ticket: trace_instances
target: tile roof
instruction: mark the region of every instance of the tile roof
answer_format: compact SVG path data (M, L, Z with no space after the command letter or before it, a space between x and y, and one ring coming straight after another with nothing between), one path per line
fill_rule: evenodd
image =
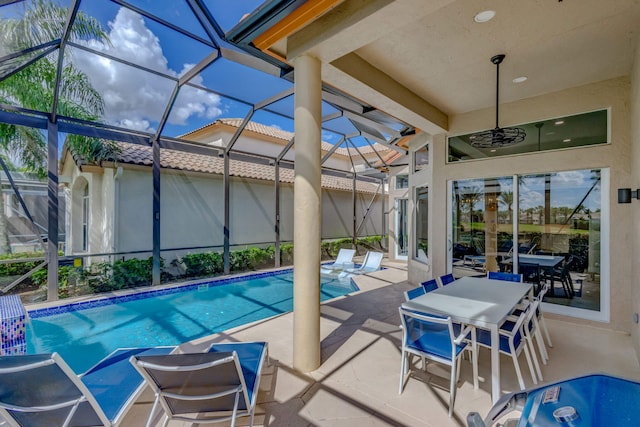
M252 121L249 122L244 129L259 134L282 140L284 143L288 143L294 135L294 133ZM239 128L244 119L236 118L224 118L218 119L214 122L183 135L179 138L189 139L189 135L201 130L221 124ZM373 148L369 145L358 147L358 149L363 155L374 154L374 148L380 153L385 153L391 150L387 147L378 143L373 143ZM348 157L350 151L352 156L359 156L358 152L352 148L338 148L333 153ZM332 149L334 145L323 140L321 143L321 149L326 152Z
M161 168L220 175L224 175L224 160L219 157L168 149L161 149ZM230 164L230 176L262 180L275 181L275 167L268 165L231 159ZM152 167L152 147L142 145L119 142L121 150L118 161L121 163ZM322 175L321 186L325 189L352 191L352 178ZM357 181L356 188L358 192L369 193L375 193L379 191L378 184L361 181ZM280 168L280 182L294 183L294 169ZM74 155L74 160L79 161Z

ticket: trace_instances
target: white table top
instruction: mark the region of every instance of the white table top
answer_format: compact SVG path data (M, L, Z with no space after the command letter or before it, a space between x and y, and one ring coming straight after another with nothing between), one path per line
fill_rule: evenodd
M533 284L493 280L485 278L463 277L450 284L404 303L403 307L451 316L454 321L487 328L498 325L510 314L513 309L531 289Z

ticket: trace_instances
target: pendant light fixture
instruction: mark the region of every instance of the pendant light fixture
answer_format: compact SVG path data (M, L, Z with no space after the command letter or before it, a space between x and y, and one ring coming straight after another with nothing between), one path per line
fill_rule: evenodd
M496 119L495 128L490 130L479 132L471 135L469 139L472 146L479 148L499 148L513 145L523 141L526 136L524 129L516 127L511 127L503 128L499 127L499 67L505 57L504 53L492 57L491 62L496 65Z

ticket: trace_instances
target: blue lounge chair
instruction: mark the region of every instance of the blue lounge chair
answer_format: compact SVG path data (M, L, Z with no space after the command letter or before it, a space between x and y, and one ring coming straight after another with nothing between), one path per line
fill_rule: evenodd
M131 406L144 390L145 382L129 362L130 357L136 355L155 355L168 354L174 351L177 347L117 349L81 376L77 376L57 353L28 355L4 356L0 358L0 413L12 426L114 426L120 423Z
M253 424L261 370L267 355L267 342L241 342L237 343L221 343L213 344L206 353L195 353L155 356L133 356L131 362L155 392L155 401L147 425L150 426L159 411L163 410L165 414L164 425L173 420L199 424L229 421L234 426L236 418L242 416L250 416L249 425Z

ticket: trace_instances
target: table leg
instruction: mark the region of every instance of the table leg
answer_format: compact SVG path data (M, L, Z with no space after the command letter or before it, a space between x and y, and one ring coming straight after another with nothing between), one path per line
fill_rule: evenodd
M501 393L500 376L500 369L499 336L498 325L491 326L491 356L492 394L492 403L496 403L500 397Z

